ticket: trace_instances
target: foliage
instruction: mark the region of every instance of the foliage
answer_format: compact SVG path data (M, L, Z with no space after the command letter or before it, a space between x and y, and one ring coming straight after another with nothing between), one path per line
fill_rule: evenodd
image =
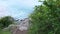
M10 16L4 16L6 17L2 17L0 20L0 28L4 28L9 26L8 25L12 24L14 21L14 19Z
M43 2L42 0L43 4L42 5L36 6L35 7L34 11L30 16L32 25L31 26L30 31L29 29L29 34L60 34L60 0L44 0Z

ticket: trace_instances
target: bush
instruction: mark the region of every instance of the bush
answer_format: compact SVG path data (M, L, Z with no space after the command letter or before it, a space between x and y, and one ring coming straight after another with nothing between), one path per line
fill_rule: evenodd
M0 28L4 28L7 27L14 22L14 19L10 16L4 16L6 17L2 17L0 20Z
M60 34L60 0L44 0L43 2L42 0L43 4L42 5L36 6L35 7L34 12L30 15L32 26L30 27L29 34Z

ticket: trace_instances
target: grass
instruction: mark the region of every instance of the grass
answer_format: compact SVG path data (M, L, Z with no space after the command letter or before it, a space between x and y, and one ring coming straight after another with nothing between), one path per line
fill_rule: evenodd
M10 31L6 30L8 31L1 31L0 29L0 34L11 34Z

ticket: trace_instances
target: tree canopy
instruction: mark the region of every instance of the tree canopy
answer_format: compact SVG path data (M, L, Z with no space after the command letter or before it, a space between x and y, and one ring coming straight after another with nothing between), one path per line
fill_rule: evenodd
M31 26L29 32L29 34L60 34L60 0L45 0L41 2L43 2L43 4L41 5L35 6L34 11L30 16L32 25Z
M14 18L10 16L4 16L6 17L2 17L0 20L0 28L4 28L7 27L14 22Z

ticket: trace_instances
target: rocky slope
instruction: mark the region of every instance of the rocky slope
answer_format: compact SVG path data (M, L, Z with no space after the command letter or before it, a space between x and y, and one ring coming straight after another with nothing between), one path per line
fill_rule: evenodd
M28 18L24 18L26 19L16 21L16 23L14 24L8 25L10 26L4 29L6 30L8 28L12 34L27 34L28 31L27 31L30 25L29 20Z

